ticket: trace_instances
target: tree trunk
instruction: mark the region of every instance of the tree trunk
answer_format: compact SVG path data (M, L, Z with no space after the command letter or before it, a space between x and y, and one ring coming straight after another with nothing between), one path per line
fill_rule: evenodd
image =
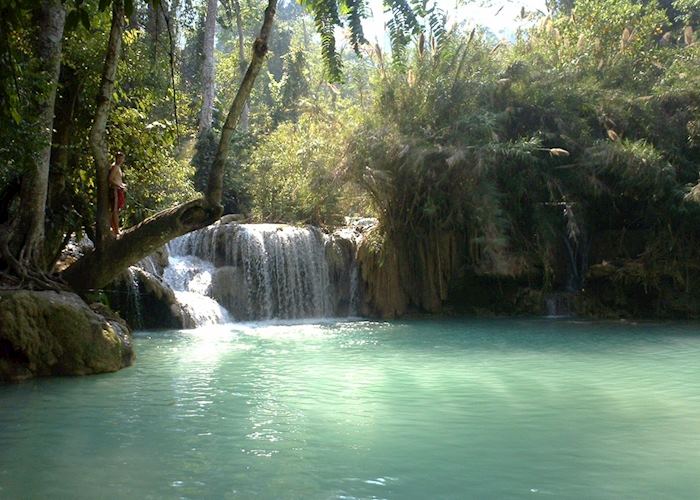
M206 199L198 199L160 212L123 232L119 239L113 240L100 252L94 251L86 255L65 271L63 277L76 291L81 292L96 290L108 284L120 273L143 258L151 254L174 238L213 223L221 214L220 209L207 203Z
M208 189L206 198L195 200L160 212L124 232L119 239L109 239L101 252L94 251L86 255L63 273L64 279L79 292L97 289L106 285L126 268L152 253L158 248L174 238L213 223L222 213L221 201L224 169L224 161L229 152L232 133L242 113L243 105L248 98L254 82L267 52L267 43L275 13L277 0L269 0L259 37L255 40L252 59L245 76L230 108L213 167L210 172Z
M277 0L268 0L268 5L265 14L259 37L254 40L252 58L238 91L231 106L224 126L216 155L210 173L206 196L207 200L213 204L219 204L222 198L225 163L229 153L232 136L251 92L253 84L260 70L268 49L267 41L271 30L277 3Z
M203 48L202 81L202 89L203 93L201 110L199 120L198 134L200 138L211 129L213 116L214 84L215 68L214 51L216 28L216 17L218 4L218 0L207 0L207 11L205 20Z
M62 64L60 72L59 89L55 104L54 133L53 133L49 183L48 189L45 226L44 255L47 263L50 267L56 260L56 255L61 253L66 230L70 233L80 228L73 206L70 192L69 171L69 163L72 159L75 165L77 146L76 148L75 133L76 121L75 114L79 96L83 85L71 67Z
M178 16L179 6L179 0L171 0L168 16L170 20L169 24L170 30L171 35L174 40L178 40L179 30Z
M166 24L164 17L165 10L162 8L160 3L155 3L151 1L147 1L147 11L146 30L150 37L150 41L152 45L152 56L154 63L158 58L158 46L161 33Z
M237 32L238 36L239 65L241 73L241 77L245 77L246 65L245 58L244 37L240 1L238 0L234 0L233 5L235 11ZM249 127L249 104L247 100L244 105L240 121L242 131L247 132Z
M36 53L47 90L37 97L36 108L37 121L36 126L41 144L34 156L34 161L22 179L19 218L16 226L12 229L9 244L9 255L3 256L14 262L14 267L43 270L45 266L42 257L46 203L50 166L51 145L57 84L59 76L63 31L65 22L65 11L61 0L43 0L37 10L37 28ZM22 269L16 269L20 274Z
M110 229L109 219L110 215L109 204L109 183L108 179L110 164L109 151L105 140L106 128L111 106L111 99L113 93L116 73L121 46L124 21L124 0L114 0L113 6L111 27L105 60L103 68L94 121L90 133L90 146L95 162L96 187L97 195L96 220L96 238L95 245L97 253L102 251L106 245L108 240L113 238Z

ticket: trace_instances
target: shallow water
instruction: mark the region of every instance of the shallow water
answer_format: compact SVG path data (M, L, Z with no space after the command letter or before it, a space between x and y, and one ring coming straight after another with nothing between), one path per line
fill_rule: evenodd
M620 324L533 320L452 320L404 322L322 322L311 324L232 324L192 331L136 334L137 361L134 367L104 376L41 380L13 386L0 386L0 498L397 498L700 498L700 332L697 324Z

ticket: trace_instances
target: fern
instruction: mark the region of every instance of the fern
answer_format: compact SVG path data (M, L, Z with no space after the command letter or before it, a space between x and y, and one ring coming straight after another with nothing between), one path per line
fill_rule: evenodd
M350 41L354 51L359 55L360 53L360 45L368 43L364 36L363 28L361 23L363 19L367 17L367 12L365 0L341 0L341 11L346 18L350 32Z
M325 62L328 79L332 82L340 82L342 79L342 60L336 48L335 32L335 27L342 25L336 0L303 0L299 3L310 11L314 18L314 22L321 39L321 53L323 61Z

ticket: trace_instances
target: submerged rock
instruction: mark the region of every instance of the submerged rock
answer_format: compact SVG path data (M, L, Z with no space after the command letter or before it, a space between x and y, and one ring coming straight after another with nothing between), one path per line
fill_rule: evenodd
M134 358L130 330L124 321L115 316L104 306L89 307L80 297L72 293L22 290L18 291L0 291L0 381L18 381L37 376L62 375L84 375L116 371L132 364Z

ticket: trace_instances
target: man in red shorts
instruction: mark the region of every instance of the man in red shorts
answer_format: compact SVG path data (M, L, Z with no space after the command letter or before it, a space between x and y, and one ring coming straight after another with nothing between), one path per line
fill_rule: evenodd
M115 235L119 235L119 211L125 207L125 199L126 185L123 181L123 173L121 169L125 157L123 152L117 152L115 156L115 161L111 166L109 172L110 203L111 211L111 227L112 231Z

